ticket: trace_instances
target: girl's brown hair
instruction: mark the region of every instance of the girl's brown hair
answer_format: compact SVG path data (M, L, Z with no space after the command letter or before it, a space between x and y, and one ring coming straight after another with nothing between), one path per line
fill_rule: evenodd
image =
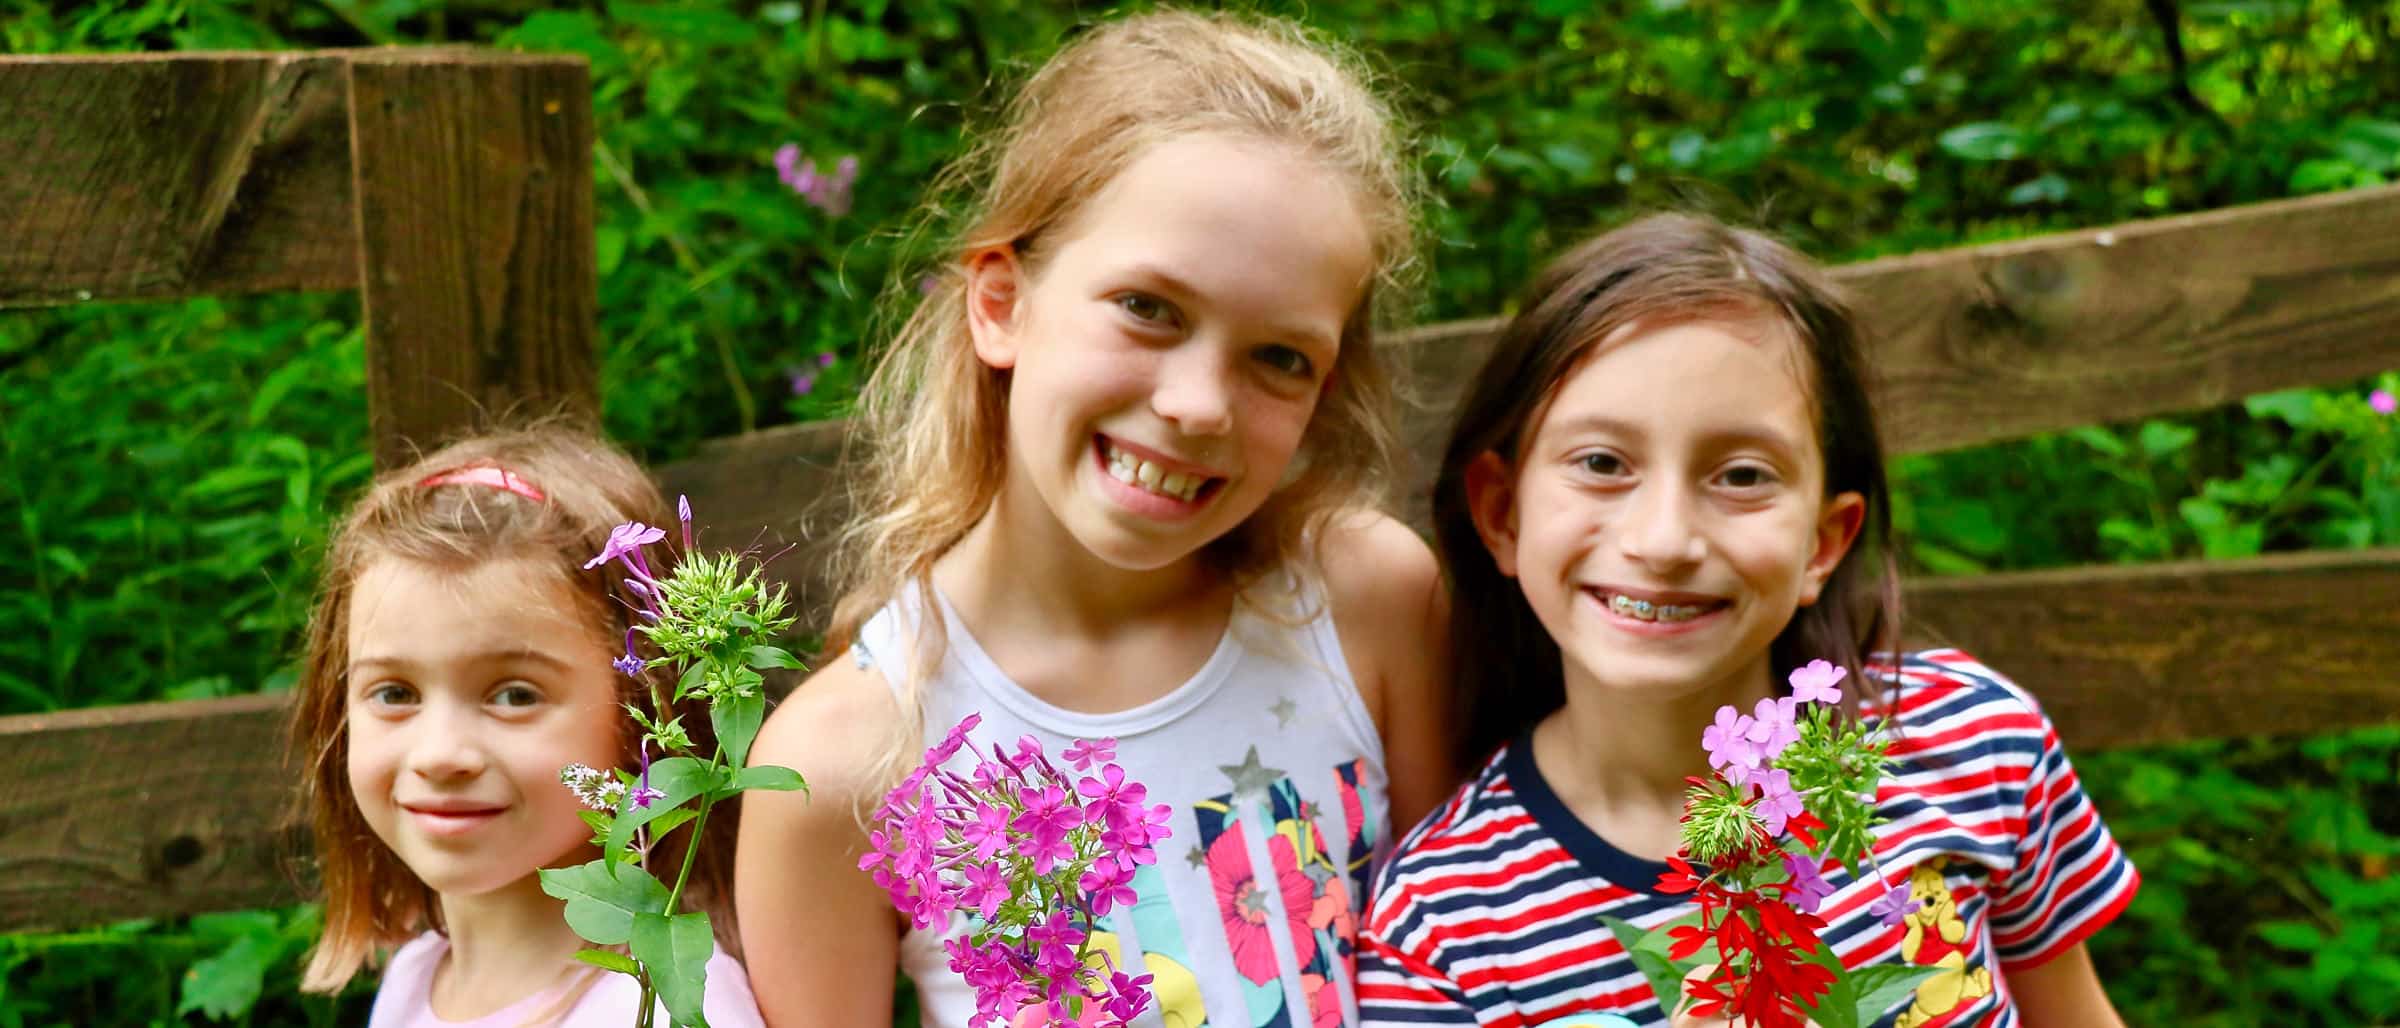
M1826 496L1855 491L1866 501L1860 538L1830 576L1817 603L1801 608L1770 646L1772 666L1789 668L1820 658L1846 668L1853 698L1863 686L1866 657L1890 648L1898 638L1898 581L1890 550L1890 501L1858 328L1848 303L1825 273L1800 253L1763 235L1685 213L1645 217L1577 246L1539 272L1462 400L1432 501L1436 548L1453 591L1452 648L1457 716L1464 729L1459 767L1477 766L1502 743L1564 705L1561 655L1516 584L1501 574L1474 526L1464 483L1469 464L1489 452L1511 465L1558 389L1607 338L1630 325L1649 331L1697 321L1760 328L1790 340L1804 359L1826 471Z
M600 552L614 527L629 520L661 525L674 517L653 482L631 458L593 434L554 423L468 438L378 477L340 523L332 539L313 616L290 729L291 756L305 770L301 801L313 831L315 867L325 895L324 930L303 974L304 990L338 992L379 948L396 944L429 927L441 929L436 895L374 834L354 800L348 781L346 668L350 606L354 585L370 563L390 558L456 570L493 560L523 559L571 585L592 631L612 650L621 644L631 624L619 561L588 570L582 565ZM733 810L710 819L690 888L695 904L709 909L722 945L734 945L729 897ZM479 468L503 470L542 499L479 481L425 482L449 472ZM645 682L621 675L621 699L656 714ZM694 703L682 719L700 747L708 747L706 711ZM623 767L638 761L638 734L630 717L624 719Z
M1376 504L1397 460L1391 382L1372 345L1371 325L1415 269L1417 187L1391 110L1368 86L1369 77L1348 50L1283 21L1163 10L1101 25L1071 41L1026 81L993 129L946 174L937 192L969 195L967 223L945 246L921 296L914 282L897 290L915 306L866 382L851 437L865 459L854 460L853 511L835 573L840 599L827 635L828 653L847 647L868 617L913 585L929 592L931 568L986 514L1005 475L1007 377L980 362L968 339L963 262L971 254L1006 248L1036 277L1062 228L1130 163L1159 142L1198 132L1220 133L1288 148L1347 180L1372 238L1376 273L1345 325L1331 386L1307 429L1292 476L1250 519L1208 547L1202 557L1244 586L1300 554L1300 542L1339 511ZM938 663L943 644L939 618L923 618L913 682ZM902 691L902 729L914 732L920 717L913 687ZM922 743L912 736L889 747L895 761Z

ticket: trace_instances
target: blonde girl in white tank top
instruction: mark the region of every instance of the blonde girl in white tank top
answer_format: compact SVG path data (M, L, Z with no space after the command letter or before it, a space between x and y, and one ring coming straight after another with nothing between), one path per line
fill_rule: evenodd
M1165 11L1106 24L1078 37L1034 74L953 183L977 193L974 217L867 388L860 418L864 472L828 660L768 721L752 759L799 768L814 794L746 797L734 888L756 992L770 1024L884 1028L902 964L924 993L927 1025L961 1024L958 986L859 867L862 817L928 742L973 710L980 739L1117 737L1119 763L1176 812L1157 867L1143 867L1135 906L1102 928L1121 965L1152 974L1160 1003L1137 1024L1354 1025L1349 949L1366 861L1448 791L1438 577L1427 546L1372 506L1393 462L1390 389L1369 332L1376 305L1413 262L1413 189L1390 116L1340 50L1283 23Z

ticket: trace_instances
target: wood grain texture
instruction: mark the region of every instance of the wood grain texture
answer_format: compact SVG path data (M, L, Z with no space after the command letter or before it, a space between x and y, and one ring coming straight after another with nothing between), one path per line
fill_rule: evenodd
M2219 405L2258 393L2362 378L2400 362L2400 185L2240 207L1984 246L1911 255L1843 267L1837 274L1858 292L1881 372L1885 436L1898 452L1934 451L2061 429Z
M2042 702L2071 750L2139 745L2176 740L2322 732L2400 719L2400 549L2275 555L2247 560L2042 571L1914 582L1907 588L1907 622L1920 639L1952 641L2024 686Z
M587 68L581 58L376 51L349 60L359 271L366 320L369 418L378 465L388 466L503 415L565 410L592 417L597 411L590 93Z
M72 57L0 57L0 260L0 306L283 290L351 288L357 280L345 79L340 57L327 54L142 54Z
M285 695L254 695L223 700L159 703L0 718L0 744L10 755L15 783L0 800L0 931L71 929L117 920L290 903L300 895L292 869L306 842L293 799L298 773L283 766Z
M2386 186L1853 264L1833 269L1858 304L1879 378L1878 409L1887 446L1894 453L1929 452L2000 441L2054 430L2215 406L2258 393L2351 380L2400 364L2400 188ZM1425 399L1424 411L1407 426L1413 452L1425 455L1504 321L1486 319L1427 326L1393 338Z

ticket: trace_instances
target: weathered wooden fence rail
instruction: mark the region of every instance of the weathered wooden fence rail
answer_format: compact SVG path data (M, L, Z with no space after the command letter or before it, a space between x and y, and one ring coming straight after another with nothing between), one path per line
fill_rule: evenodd
M589 112L584 68L571 59L416 50L0 61L0 306L285 289L361 289L368 319L371 444L383 462L515 404L594 408ZM1921 453L2218 404L2261 391L2350 380L2400 363L2400 186L2386 187L1862 263L1838 269L1866 309L1886 387L1880 404L1896 450ZM2075 569L1911 582L1910 617L1927 632L1965 645L2033 688L2077 748L2338 728L2400 717L2400 549L2164 565ZM0 811L0 929L27 930L285 902L296 896L289 862L301 847L279 744L281 698L260 696L0 718L0 741L22 769ZM846 515L839 423L793 426L713 441L659 475L721 526L760 526L757 541L795 546L777 565L811 611L824 608L824 534ZM1387 343L1427 392L1405 427L1411 450L1429 465L1450 405L1498 326L1487 320L1420 328ZM1423 470L1401 497L1402 514L1422 524Z

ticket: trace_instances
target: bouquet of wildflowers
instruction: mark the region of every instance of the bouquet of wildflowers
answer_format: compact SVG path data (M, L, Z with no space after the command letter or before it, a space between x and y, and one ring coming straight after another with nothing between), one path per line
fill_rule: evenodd
M1078 774L1072 777L1051 761L1038 741L1026 735L1011 752L981 753L966 738L981 717L972 714L960 722L884 800L861 865L920 930L947 924L955 912L969 916L971 931L945 942L952 971L961 975L978 995L976 1026L1028 1023L1022 1015L1037 1014L1046 1025L1122 1026L1148 1006L1151 975L1133 976L1090 950L1093 920L1137 900L1132 884L1137 867L1155 862L1154 844L1167 837L1168 806L1145 806L1146 790L1113 762L1114 740L1077 740L1060 755ZM977 763L964 775L946 766L963 748Z
M1701 738L1713 770L1709 777L1689 779L1679 851L1660 883L1661 892L1692 894L1699 910L1647 932L1612 917L1606 921L1669 1011L1687 997L1696 1016L1725 1017L1765 1028L1813 1023L1824 1028L1852 1028L1872 1022L1935 970L1895 965L1848 970L1822 941L1819 906L1834 890L1821 873L1836 860L1856 877L1862 862L1872 866L1873 801L1888 760L1889 741L1881 731L1841 712L1839 683L1846 671L1820 659L1790 674L1791 696L1761 700L1751 715L1723 706ZM1904 884L1880 898L1869 911L1893 924L1915 907ZM1715 965L1704 977L1690 974L1703 963Z
M540 871L544 892L566 901L565 918L578 934L596 946L577 955L588 963L634 976L643 987L637 1026L649 1028L659 1000L678 1026L703 1026L704 969L715 948L708 915L678 910L711 809L747 789L805 789L800 775L783 767L743 767L764 717L763 669L802 669L794 655L771 644L794 624L783 587L765 584L761 568L737 554L703 555L693 547L690 505L679 497L683 551L665 575L655 573L645 549L665 538L665 530L632 522L619 526L587 569L615 559L627 567L638 616L615 668L639 679L654 665L674 673L645 678L657 718L635 705L626 706L643 732L639 773L570 765L560 778L591 810L583 812L604 855L581 866ZM647 858L657 843L688 823L691 833L670 885L654 874ZM716 745L699 753L674 705L696 696L706 701ZM635 632L649 638L663 656L646 662L633 651Z

